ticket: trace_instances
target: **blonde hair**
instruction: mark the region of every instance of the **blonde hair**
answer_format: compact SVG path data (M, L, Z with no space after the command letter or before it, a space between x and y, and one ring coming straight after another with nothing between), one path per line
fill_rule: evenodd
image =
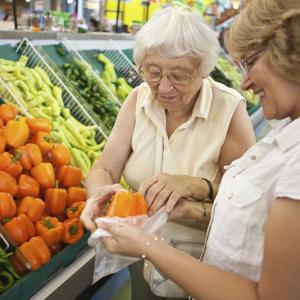
M137 66L141 66L146 56L153 53L157 53L163 57L172 58L186 56L192 57L198 59L201 64L201 72L207 75L212 71L215 65L220 49L216 33L204 23L200 15L194 11L181 8L167 7L157 12L140 30L136 35L133 56L134 60Z
M265 50L265 59L282 75L286 78L300 83L300 0L251 0L241 12L225 36L225 45L229 52L236 58L245 57L254 52L261 50Z

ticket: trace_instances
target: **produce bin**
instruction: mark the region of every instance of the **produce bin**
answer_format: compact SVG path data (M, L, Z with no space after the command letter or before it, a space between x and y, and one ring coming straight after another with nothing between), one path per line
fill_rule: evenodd
M63 91L62 97L66 108L70 109L71 113L76 119L82 123L87 126L92 125L96 126L96 138L97 142L103 141L103 137L107 138L104 127L101 127L101 122L97 116L91 109L84 101L80 101L80 98L74 96L72 92L62 79L64 76L59 72L58 74L57 70L53 69L53 65L50 65L49 63L39 52L32 44L30 41L24 38L20 43L16 49L16 53L20 55L25 55L29 57L28 66L34 68L32 67L40 66L46 73L49 77L52 83L57 86L61 87Z
M81 103L88 105L93 112L92 114L97 116L106 135L108 134L112 128L118 112L121 105L119 99L114 95L110 89L104 82L99 75L81 55L73 45L65 39L54 45L48 45L37 48L40 54L47 60L60 76L65 84L72 92ZM66 66L68 66L71 73L65 72ZM76 70L76 77L74 74Z
M77 258L83 254L87 247L87 240L89 236L89 232L86 232L83 238L78 242L76 244L67 246L54 256L49 263L43 266L38 270L29 273L19 280L17 280L11 288L4 293L0 295L1 300L27 300L38 291L54 277L67 266L73 262Z
M21 279L16 281L12 287L4 293L0 295L0 299L28 299L39 290L62 270L88 249L87 244L89 234L88 232L75 244L65 246L60 252L53 256L50 262L36 271L31 272L27 274ZM83 124L89 126L94 126L92 130L95 130L95 138L98 143L106 139L106 137L101 128L89 113L87 109L79 102L51 68L39 53L34 48L29 41L24 40L15 48L9 45L0 46L0 58L3 58L17 61L21 55L25 55L29 58L27 66L32 67L40 66L47 74L51 79L52 83L62 88L63 102L70 110L72 115ZM29 116L29 115L22 103L10 89L4 81L0 79L0 102L7 100L18 106L23 114Z

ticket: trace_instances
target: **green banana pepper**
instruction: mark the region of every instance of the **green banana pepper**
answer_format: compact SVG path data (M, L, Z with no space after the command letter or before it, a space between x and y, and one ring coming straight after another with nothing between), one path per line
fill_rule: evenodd
M62 97L62 88L58 87L59 86L54 86L52 90L53 94L53 95L57 101L60 106L63 107L64 107L64 103Z
M53 85L45 71L40 67L38 66L37 65L34 69L40 76L45 83L52 88L53 86Z
M82 147L86 147L87 146L85 141L83 137L81 135L76 129L76 128L73 127L71 122L68 120L66 120L64 125Z
M2 293L9 289L13 284L14 283L14 279L12 275L7 271L4 271L0 272L0 293Z

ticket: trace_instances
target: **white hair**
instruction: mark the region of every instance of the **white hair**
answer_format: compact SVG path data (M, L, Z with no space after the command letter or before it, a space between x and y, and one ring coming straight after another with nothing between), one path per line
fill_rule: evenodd
M215 66L220 49L216 33L207 25L203 21L201 17L197 12L191 11L181 8L167 7L157 12L139 31L136 36L133 54L134 61L139 68L141 66L146 56L153 53L156 53L163 57L172 58L186 56L199 59L201 66L201 72L207 76Z

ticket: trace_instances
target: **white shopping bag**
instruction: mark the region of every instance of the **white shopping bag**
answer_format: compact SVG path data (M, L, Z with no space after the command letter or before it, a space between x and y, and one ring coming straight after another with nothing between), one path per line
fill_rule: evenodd
M96 251L96 256L95 261L93 283L106 276L117 272L126 267L132 263L139 260L141 258L135 258L127 257L119 255L113 255L108 252L102 244L100 238L105 237L112 236L106 231L99 228L93 232L89 238L88 241L89 246L94 247ZM163 207L153 215L154 216L149 217L145 215L123 218L115 217L111 218L109 217L105 217L97 218L95 221L97 225L104 222L120 223L124 223L142 228L146 232L153 234L159 231L160 227L166 224L168 217L164 207Z

